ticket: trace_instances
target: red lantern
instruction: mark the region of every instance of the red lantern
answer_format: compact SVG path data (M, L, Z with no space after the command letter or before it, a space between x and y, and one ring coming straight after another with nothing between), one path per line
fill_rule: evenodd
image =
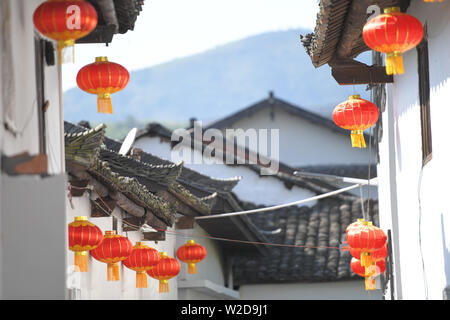
M75 271L86 272L88 271L88 267L87 252L96 248L101 243L103 239L103 235L101 229L94 224L88 221L86 216L79 216L74 218L74 221L68 225L69 249L75 252L74 262L77 267Z
M76 81L80 89L86 92L98 95L98 113L107 113L112 114L113 112L111 101L111 94L119 91L125 88L129 81L130 76L128 71L122 65L108 61L107 57L97 57L94 63L85 66L79 70Z
M160 259L159 252L156 250L146 245L142 242L137 242L133 249L131 254L123 263L126 267L132 270L136 271L136 288L147 288L147 271L158 263Z
M119 262L124 260L128 258L132 252L133 246L129 239L121 235L117 235L115 231L106 231L102 243L98 247L91 251L92 256L99 261L107 264L107 281L116 281L120 280L119 267Z
M351 263L351 268L354 273L358 275L363 277L367 277L371 276L373 277L377 276L385 271L385 259L379 260L372 266L376 266L371 268L366 268L362 266L361 267L361 262L360 260L356 258L352 258Z
M385 260L385 259L387 256L387 244L386 244L381 248L372 252L370 252L370 256L373 262L376 262L380 260ZM361 251L360 249L352 248L350 247L349 249L351 256L357 259L360 259L361 257Z
M40 33L49 38L58 42L58 53L61 63L61 53L63 48L69 46L74 46L76 40L85 36L92 32L97 27L98 18L96 10L89 2L80 0L48 0L40 5L34 12L33 17L33 21L36 28Z
M354 222L347 226L346 231L346 235L348 235L349 230L353 228L357 228L361 225L363 224L364 219L356 219L358 220Z
M380 260L374 263L367 267L361 266L361 261L353 257L350 264L353 272L358 275L365 278L365 290L376 290L375 280L374 278L379 275L385 271L385 260Z
M401 54L417 46L422 40L424 32L421 22L416 18L410 15L400 12L400 7L393 7L384 9L384 14L378 15L367 22L363 29L363 38L368 47L379 52L386 53L386 72L388 75L395 74L400 74L404 73L403 63Z
M206 248L199 244L198 244L193 240L189 240L186 244L180 247L177 251L177 255L178 259L188 264L188 274L196 274L196 263L200 262L206 257L207 253Z
M362 224L353 228L349 229L347 236L347 241L350 248L360 250L361 254L360 258L362 266L366 267L370 266L373 262L371 255L372 252L379 250L386 244L386 236L383 230L372 225L372 223L368 221L362 220Z
M180 266L179 262L175 259L168 256L166 252L160 252L160 259L159 263L151 268L147 271L148 275L155 279L159 280L159 292L169 292L169 285L168 280L176 276L180 271Z
M340 127L347 130L351 130L351 137L352 147L366 148L363 131L369 128L377 122L379 114L377 106L370 101L360 98L360 95L351 95L348 100L341 103L334 109L332 117L335 123Z

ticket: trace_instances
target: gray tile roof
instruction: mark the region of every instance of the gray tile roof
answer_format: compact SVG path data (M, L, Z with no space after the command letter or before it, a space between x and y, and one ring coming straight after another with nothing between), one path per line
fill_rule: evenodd
M253 214L248 216L271 243L315 247L339 247L340 242L345 241L345 228L352 222L362 217L360 199L348 200L339 200L327 198L320 201L314 206L310 208L305 206L284 208L275 212ZM247 284L295 282L333 281L361 278L353 273L350 268L351 257L348 251L341 251L335 248L319 248L283 247L269 246L270 256L261 258L235 257L233 264L233 282L236 286ZM371 218L374 224L378 226L378 202L371 199ZM258 207L250 203L246 203L242 205L246 209L252 209Z
M167 164L150 164L127 156L123 156L114 151L101 147L105 140L104 131L105 126L101 125L93 129L87 129L65 121L65 138L66 160L82 165L96 178L114 190L121 191L137 204L152 211L162 221L171 226L175 220L176 204L167 202L154 194L155 190L151 190L154 184L158 185L163 189L177 194L179 200L184 202L202 214L209 214L214 203L217 193L209 194L205 197L198 197L181 187L176 180L180 174L182 166L171 163Z

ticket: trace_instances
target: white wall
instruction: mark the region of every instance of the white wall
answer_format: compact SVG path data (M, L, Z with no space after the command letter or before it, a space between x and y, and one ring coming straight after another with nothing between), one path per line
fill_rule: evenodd
M295 186L290 190L285 187L283 182L277 178L269 176L260 177L259 174L248 168L243 166L230 166L222 163L214 164L196 164L184 162L184 166L211 177L225 179L235 177L243 177L232 191L242 200L247 201L260 205L277 205L295 201L311 197L316 195L308 190L300 188ZM135 142L134 146L142 149L146 152L150 153L167 160L174 161L171 155L170 143L159 138L143 137ZM190 149L182 149L191 155L194 160L196 156L202 159L201 154L197 151L193 151ZM306 205L312 206L317 202L313 201Z
M267 284L242 285L239 290L242 299L247 300L377 300L381 299L381 290L366 291L364 287L364 280L332 282L306 283Z
M1 246L0 268L2 275L0 296L4 298L43 298L61 299L65 298L64 281L65 263L63 246L66 239L66 231L64 199L65 178L62 173L64 170L63 133L58 76L60 71L58 66L44 66L45 80L45 99L51 103L46 114L47 135L48 173L56 176L42 179L37 176L11 177L0 175L2 201L0 206L1 234L0 246ZM2 0L0 6L0 51L2 55L0 62L0 119L2 123L0 127L0 150L4 155L11 156L23 152L35 155L39 153L38 113L35 67L35 33L32 16L35 9L43 1L39 0ZM49 248L54 248L49 257L39 258L37 254L42 246L33 255L33 235L40 239L39 231L45 232L46 241L50 243ZM28 287L20 284L29 278L27 274L12 283L18 262L34 271L34 280L28 281ZM10 254L14 246L13 241L17 241L16 247L28 246L19 257ZM5 122L14 129L16 134L4 129ZM26 188L35 187L31 194L27 194ZM41 216L36 223L36 215Z
M401 286L397 296L404 299L442 299L443 289L450 284L450 227L449 210L446 198L450 174L448 168L450 157L448 125L447 120L450 116L448 105L450 94L450 65L447 61L450 48L450 3L429 4L413 0L407 14L415 15L422 23L428 22L431 95L432 158L422 170L422 161L420 111L418 91L417 54L415 48L403 55L405 70L405 74L396 76L387 107L393 117L390 129L391 135L384 133L380 148L381 159L379 168L380 182L380 219L383 228L393 228L393 237L397 239L396 272L400 271ZM389 175L395 172L395 179L388 187ZM388 169L390 156L395 168ZM387 122L382 122L385 127Z

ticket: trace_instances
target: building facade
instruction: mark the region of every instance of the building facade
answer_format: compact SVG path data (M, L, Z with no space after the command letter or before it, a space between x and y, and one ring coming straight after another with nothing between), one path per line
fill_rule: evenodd
M377 170L379 183L380 227L391 235L390 244L393 253L389 258L389 280L384 292L385 299L429 299L440 300L449 298L450 261L449 216L443 195L447 173L444 163L448 162L449 154L445 139L448 135L445 122L448 113L446 102L450 72L447 60L450 4L446 2L400 1L372 1L370 11L368 2L344 1L320 2L321 9L317 26L313 34L304 36L303 43L316 68L326 63L333 67L332 73L338 83L343 84L343 75L354 78L356 82L370 84L374 91L374 100L379 107L380 117L375 130L378 154ZM362 52L370 50L364 43L361 34L368 17L367 13L380 14L386 7L399 6L401 11L416 17L424 26L424 37L419 45L403 54L404 74L385 76L382 56L374 53L373 66L369 67L353 61ZM341 16L333 15L339 7L349 14ZM341 32L331 32L331 24Z

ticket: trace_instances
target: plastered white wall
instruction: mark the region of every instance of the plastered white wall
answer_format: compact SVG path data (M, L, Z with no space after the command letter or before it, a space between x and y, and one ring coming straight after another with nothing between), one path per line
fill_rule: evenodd
M298 283L276 284L264 284L244 285L240 286L239 292L243 300L381 300L381 290L366 291L364 287L364 280L356 281L325 282L321 283Z
M380 146L380 218L383 227L391 227L395 217L391 217L391 211L388 188L395 188L398 216L398 228L393 235L399 242L398 258L395 262L399 265L401 274L401 293L403 299L442 299L444 288L450 284L450 256L449 252L450 242L450 214L446 199L447 195L447 183L450 177L448 166L450 157L448 125L447 120L450 115L448 104L450 96L450 65L447 61L450 48L449 34L450 30L450 3L446 2L432 5L418 1L412 1L408 13L416 17L423 23L428 23L428 35L431 99L432 160L422 169L422 158L420 112L418 89L417 54L415 48L403 55L405 70L405 74L396 76L392 89L392 97L387 107L392 109L391 145L389 148L389 135L384 134ZM395 184L387 185L388 175L393 171L387 169L388 158L393 155L395 163ZM387 123L383 117L383 126Z
M47 136L48 173L55 176L43 179L34 176L18 177L2 176L0 190L3 197L0 207L1 234L0 241L0 270L5 282L0 279L0 297L7 298L11 297L45 299L45 298L64 299L65 295L64 284L65 261L64 257L65 251L53 250L54 257L36 259L32 251L24 250L20 259L4 259L4 255L9 255L12 240L29 243L29 238L25 235L21 240L16 238L22 234L35 234L46 231L46 240L55 248L60 245L64 246L66 226L65 222L64 191L65 183L63 174L64 156L61 143L63 139L61 118L60 95L58 79L59 66L44 66L45 80L45 99L51 103L46 114ZM2 27L0 34L2 59L0 65L0 92L4 92L5 96L0 93L0 119L2 123L0 131L0 151L8 157L25 151L34 156L39 152L38 109L36 92L35 57L35 32L32 16L37 6L41 4L42 0L2 0L0 12ZM29 268L36 270L35 279L29 282L29 286L35 286L28 289L17 281L15 288L10 280L14 275L10 273L19 260ZM41 194L42 198L26 195L25 188L32 186L38 189L33 195ZM3 195L23 183L24 189L16 194L8 196ZM4 129L4 123L7 117L9 126L15 129L16 134ZM42 214L42 221L33 225L34 214ZM49 190L55 190L51 197L54 201L50 201ZM54 270L54 276L48 275L47 270ZM48 206L44 213L40 211L44 206ZM24 281L28 279L27 275L20 279ZM23 219L22 226L17 220ZM31 209L24 213L26 207ZM20 242L18 246L25 245Z
M364 164L368 163L368 149L351 148L350 131L347 136L336 132L324 126L313 123L297 116L292 115L283 110L275 109L273 120L271 119L270 110L266 109L261 110L249 117L245 118L239 120L230 127L236 129L241 128L245 130L250 129L279 129L279 155L281 161L293 167L312 165L351 164ZM342 101L345 101L347 97L343 97ZM269 146L269 151L274 146Z

